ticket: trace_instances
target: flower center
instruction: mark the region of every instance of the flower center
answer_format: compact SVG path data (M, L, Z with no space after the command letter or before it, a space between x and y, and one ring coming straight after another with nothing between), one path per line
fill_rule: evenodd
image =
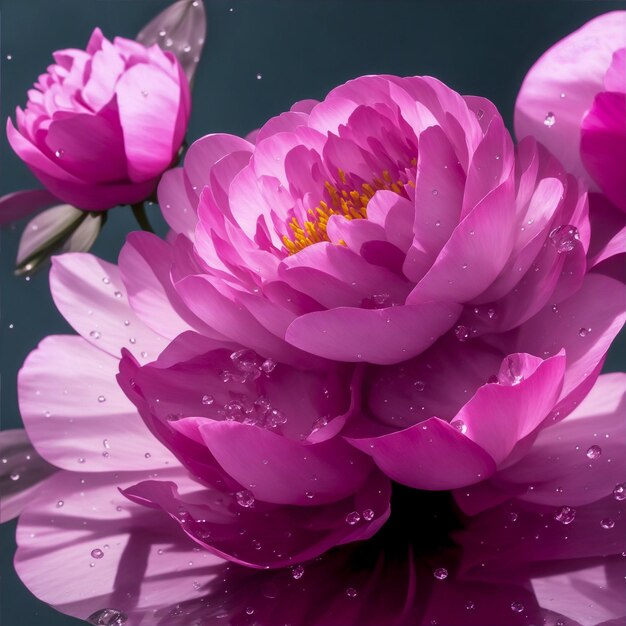
M334 184L326 180L324 197L315 208L306 210L307 217L302 221L293 216L288 225L292 233L282 237L286 251L290 254L294 254L313 244L325 241L330 242L327 232L327 224L331 216L338 215L350 220L357 219L367 219L367 207L369 202L378 190L389 190L406 197L405 184L414 185L413 181L403 172L394 177L385 169L381 177L375 177L372 183L356 183L350 180L342 170L338 170L340 182ZM346 245L341 240L339 244Z

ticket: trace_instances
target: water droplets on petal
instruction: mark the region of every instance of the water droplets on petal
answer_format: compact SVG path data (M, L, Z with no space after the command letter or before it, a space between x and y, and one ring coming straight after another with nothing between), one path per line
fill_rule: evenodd
M296 565L291 568L291 573L292 577L296 580L299 580L303 576L305 571L303 566L301 565Z
M575 248L577 240L579 242L579 232L576 227L568 224L564 224L555 228L550 232L549 237L552 244L556 249L557 253L560 254L571 252Z
M591 445L586 452L587 459L588 458L594 460L598 458L601 454L602 453L602 449L597 445Z
M543 122L546 127L550 128L554 125L556 121L556 117L553 112L548 112L545 117Z
M511 610L516 613L522 613L525 609L524 605L520 602L512 602L510 606Z
M576 510L572 507L567 506L563 506L555 512L554 517L555 520L562 524L567 525L573 522L575 518L576 514Z
M622 483L617 485L616 485L614 489L613 490L613 495L616 500L621 501L626 500L626 483Z
M360 513L356 511L353 511L347 514L345 519L346 523L350 525L354 525L358 523L361 519L361 517Z
M122 612L115 609L106 608L95 612L87 618L87 621L94 626L123 626L127 623L128 619L127 615Z
M614 528L615 524L614 520L610 518L603 518L600 523L601 527L604 529L610 530L610 529Z
M101 549L97 548L91 551L91 557L95 559L100 559L104 557L104 553Z
M433 576L438 580L445 580L448 576L448 570L445 568L441 567L436 569L433 572Z
M252 493L248 490L243 490L236 492L235 497L238 505L244 508L249 508L253 506L255 502L255 499Z

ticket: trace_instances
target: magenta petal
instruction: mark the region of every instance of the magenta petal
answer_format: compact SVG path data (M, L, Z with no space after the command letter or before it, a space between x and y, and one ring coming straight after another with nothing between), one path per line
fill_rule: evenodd
M534 357L523 354L516 354L505 357L503 367L509 377L513 377L513 382L483 385L454 418L465 425L467 437L476 443L491 456L498 465L503 462L518 442L529 434L544 420L555 405L561 391L566 363L565 356L561 353L542 362ZM531 364L533 361L539 361L538 365Z
M626 215L615 206L603 194L590 194L589 200L590 204L591 239L588 252L590 268L615 255L626 253Z
M193 241L195 228L198 220L196 210L198 198L190 189L183 168L175 168L164 172L158 187L158 192L159 205L165 219L174 232L183 234Z
M582 120L580 151L583 164L591 176L610 200L626 212L626 176L624 172L626 160L626 93L615 93L609 92L596 95L591 109Z
M0 227L23 218L41 209L59 203L58 199L46 190L27 190L7 194L0 198Z
M336 501L349 496L361 488L371 470L367 457L360 454L340 439L335 438L318 444L305 445L264 429L235 422L208 422L199 429L208 448L225 471L254 494L258 499L277 504L316 505Z
M179 495L176 483L155 480L145 481L125 490L124 494L134 502L163 510L180 523L182 528L190 537L213 553L236 563L257 568L282 567L314 558L338 545L369 538L379 530L389 516L390 483L381 475L375 471L361 491L350 498L320 507L277 506L246 498L244 506L238 503L237 495L205 490L185 496ZM361 517L355 524L346 523L346 516L353 511L362 511L368 508L374 510L374 518L367 520Z
M391 479L416 489L435 490L451 489L467 485L484 479L493 473L496 468L494 461L481 447L443 420L434 417L412 427L379 437L369 438L348 438L347 440L358 449L370 455L382 471Z
M408 305L379 309L364 309L345 307L305 314L293 321L287 329L285 339L292 344L313 354L327 358L342 361L388 364L405 360L422 352L451 327L460 313L461 307L453 303L428 302L417 305Z

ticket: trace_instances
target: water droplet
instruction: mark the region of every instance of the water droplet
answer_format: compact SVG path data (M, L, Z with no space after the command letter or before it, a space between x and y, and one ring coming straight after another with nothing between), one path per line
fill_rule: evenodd
M147 358L148 356L148 352L144 351L143 351L140 353L142 358Z
M437 220L435 223L436 228L437 227L440 227L441 225L441 221Z
M245 610L246 614L249 615L253 615L254 613L254 608L252 607L247 607Z
M133 344L133 346L136 342L136 339L134 337L130 337L132 338L129 338L129 343Z
M518 602L512 602L510 606L511 610L516 613L520 613L524 611L525 609L524 605L522 603Z
M511 511L509 514L509 518L512 522L516 522L518 520L519 516L517 512Z
M433 196L437 196L439 192L438 191L437 189L433 189L431 193L432 193Z
M87 621L94 626L123 626L128 620L127 615L115 609L107 609L109 608L97 611L88 617Z
M554 517L555 520L562 524L567 525L573 522L575 518L576 514L576 510L572 507L567 506L563 506L555 512Z
M579 336L583 338L587 336L587 335L590 331L590 329L582 327L581 327L578 334L579 334Z
M469 328L463 325L458 325L454 330L455 335L458 341L463 342L467 341L470 335L470 331Z
M371 521L374 519L375 515L373 509L368 508L363 511L363 518L367 521Z
M351 587L350 587L346 589L346 596L350 598L355 598L358 594L357 590Z
M99 403L104 403L106 401L106 397L102 395L99 395L97 399Z
M147 459L151 458L151 454L150 452L146 452L144 455L145 458Z
M348 514L345 519L346 523L350 525L354 525L358 523L361 519L361 515L357 511L353 511L349 513Z
M249 508L254 505L255 499L252 493L248 490L241 490L235 494L236 500L239 505L244 508Z
M267 358L261 365L261 369L265 374L269 374L276 368L277 362L271 358Z
M100 332L96 330L93 330L89 332L89 336L95 339L99 339L101 337L101 333Z
M602 453L602 449L597 445L591 445L593 446L589 447L586 453L587 458L594 460L598 458L601 454Z
M203 405L212 405L215 401L213 396L206 394L202 396L202 400L201 400Z
M100 559L104 557L104 553L101 549L97 548L91 551L91 557L95 559Z
M560 98L563 99L566 97L566 94L563 92L560 93Z
M291 568L291 574L294 579L299 580L304 574L304 567L301 565L296 565Z
M603 518L600 523L602 528L606 529L610 529L614 528L615 524L614 520L610 518Z
M425 383L421 380L416 380L413 384L414 388L419 392L420 392L424 391L425 387Z
M111 449L110 448L110 444L108 440L109 439L104 439L102 443L103 443L103 447L107 450Z
M625 500L626 498L626 483L622 483L617 485L616 485L613 491L613 495L616 500L621 501Z
M555 125L556 119L554 113L550 112L549 111L544 119L544 125L549 128Z
M259 80L261 80L263 77L261 73L257 73L256 75L256 79Z
M555 246L557 253L559 254L571 252L576 247L576 242L579 241L579 230L574 226L567 224L556 227L549 233L549 238L553 246Z
M58 158L62 158L64 154L64 150L63 149L59 149L55 151L55 156Z
M551 310L555 313L557 313L559 309L557 304L553 304L551 308Z
M62 508L64 505L64 501L62 500L58 500L56 504L56 508Z
M11 58L13 58L11 54L7 54L6 57L6 59L9 61L13 59Z
M452 426L462 434L466 434L467 430L467 426L464 422L463 420L458 419L451 422L451 426Z
M124 326L128 326L130 325L130 321L128 320L124 320Z
M490 308L487 312L487 315L489 319L494 319L495 316L496 318L496 311L494 308Z
M470 600L466 602L465 607L467 610L471 610L475 608L475 603L472 601Z
M448 571L446 568L440 567L442 568L438 568L433 571L433 575L436 579L441 580L445 580L448 576Z
M10 474L10 478L12 481L16 481L20 479L20 474L18 473L12 473Z
M83 457L79 457L77 460L78 463L80 464L84 464L85 462L85 458Z

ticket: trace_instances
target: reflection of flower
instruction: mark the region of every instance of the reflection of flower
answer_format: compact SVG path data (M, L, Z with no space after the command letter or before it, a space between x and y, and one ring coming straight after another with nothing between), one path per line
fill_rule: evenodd
M600 190L616 205L626 212L626 177L623 170L626 158L626 11L615 11L595 18L550 48L531 68L521 88L516 105L515 124L518 137L533 136L551 150L570 171L585 178L593 190Z
M116 37L112 44L97 28L92 35L85 51L72 49L54 52L55 61L29 93L29 100L25 110L17 109L17 130L9 118L7 125L7 135L12 147L50 192L64 201L86 210L103 210L122 204L143 202L153 192L160 176L172 163L182 143L190 111L189 85L181 66L174 56L154 46L148 48L131 40Z
M589 238L586 196L555 160L529 138L515 150L495 106L482 98L462 97L435 79L419 77L368 76L351 81L331 91L321 103L303 102L263 125L253 144L231 135L210 135L193 144L186 157L184 169L168 172L159 188L159 200L172 229L194 238L195 246L187 262L178 262L174 277L178 298L211 329L212 336L240 343L285 362L296 362L304 351L333 360L387 364L403 361L422 352L457 323L460 336L513 329L549 303L576 289L584 271ZM151 266L163 246L141 243L141 252ZM478 306L479 314L471 325L456 320Z

